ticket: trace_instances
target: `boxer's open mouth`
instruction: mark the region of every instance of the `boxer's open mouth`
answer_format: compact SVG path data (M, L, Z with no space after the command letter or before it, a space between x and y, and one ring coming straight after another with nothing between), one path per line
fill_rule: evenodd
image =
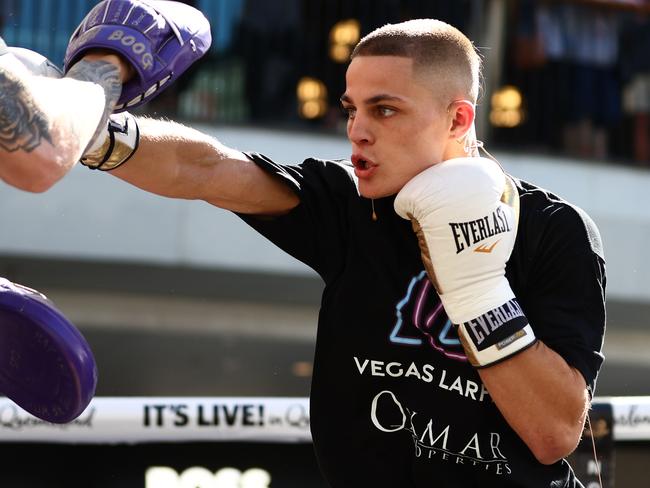
M355 168L362 170L366 170L370 168L374 165L372 161L363 157L359 155L352 155L352 156L351 160Z

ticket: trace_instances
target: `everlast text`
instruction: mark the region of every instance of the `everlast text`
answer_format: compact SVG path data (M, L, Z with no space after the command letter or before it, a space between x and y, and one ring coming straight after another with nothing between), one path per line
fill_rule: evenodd
M455 240L457 254L473 245L478 243L485 239L511 230L510 224L506 215L500 206L491 215L472 221L456 223L449 223Z

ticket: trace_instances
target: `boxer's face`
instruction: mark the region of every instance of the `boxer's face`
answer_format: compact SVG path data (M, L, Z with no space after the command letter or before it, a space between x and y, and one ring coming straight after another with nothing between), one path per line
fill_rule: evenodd
M412 67L413 62L410 58L393 56L357 56L352 61L346 74L346 91L341 98L342 104L348 115L347 134L352 146L352 158L361 194L368 198L378 198L395 194L414 176L435 163L442 161L446 146L450 139L449 130L450 124L449 117L422 76L415 76Z

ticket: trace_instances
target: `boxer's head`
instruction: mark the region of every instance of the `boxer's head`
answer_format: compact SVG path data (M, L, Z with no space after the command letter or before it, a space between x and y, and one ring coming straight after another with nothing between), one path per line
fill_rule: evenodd
M478 97L480 73L480 58L471 42L460 31L446 23L430 19L420 19L379 28L362 39L352 53L352 59L346 75L346 91L341 98L343 105L349 116L348 134L353 150L352 156L362 195L374 198L395 194L413 176L435 163L454 157L465 156L466 136L473 138L474 106Z

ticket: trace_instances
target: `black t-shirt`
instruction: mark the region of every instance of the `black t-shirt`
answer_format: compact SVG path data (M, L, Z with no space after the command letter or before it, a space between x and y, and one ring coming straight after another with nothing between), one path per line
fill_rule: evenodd
M480 380L478 373L467 361L454 329L424 271L417 240L410 223L395 214L392 197L374 200L377 220L373 222L371 200L360 197L350 163L309 159L297 166L280 165L258 154L248 154L261 167L285 181L300 198L300 204L287 215L269 220L242 215L243 219L285 251L313 268L325 282L320 312L310 400L313 442L321 469L332 487L456 487L581 487L566 460L547 466L541 464L505 421ZM517 179L522 205L515 247L507 266L507 277L537 337L582 373L592 393L603 357L600 352L604 331L604 263L597 228L585 213L543 190Z

